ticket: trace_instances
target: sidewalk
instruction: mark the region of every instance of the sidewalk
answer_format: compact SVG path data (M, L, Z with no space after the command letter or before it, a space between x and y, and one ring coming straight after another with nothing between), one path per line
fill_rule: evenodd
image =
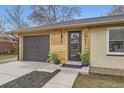
M74 82L78 74L78 72L72 71L63 70L61 71L49 81L48 80L48 84L47 82L43 87L44 88L72 88Z
M11 59L1 60L0 59L0 64L4 64L5 63L17 61L17 58L9 58Z

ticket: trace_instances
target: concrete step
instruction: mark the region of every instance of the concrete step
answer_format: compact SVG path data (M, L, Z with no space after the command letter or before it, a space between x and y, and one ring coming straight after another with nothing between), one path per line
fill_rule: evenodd
M82 64L82 62L80 61L69 61L65 64L72 65L76 65L81 66Z
M68 61L67 63L63 65L63 67L76 68L81 68L82 66L82 62L78 61Z

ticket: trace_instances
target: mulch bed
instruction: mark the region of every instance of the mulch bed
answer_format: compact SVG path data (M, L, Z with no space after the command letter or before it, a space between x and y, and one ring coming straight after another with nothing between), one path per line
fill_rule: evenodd
M0 86L0 88L40 88L44 86L42 85L44 85L53 77L61 70L56 70L55 72L51 73L38 71L34 71L25 75L18 78L14 80Z
M115 76L102 74L98 74L92 73L88 75L83 74L79 73L76 80L75 81L73 85L73 88L124 88L124 77L122 76Z

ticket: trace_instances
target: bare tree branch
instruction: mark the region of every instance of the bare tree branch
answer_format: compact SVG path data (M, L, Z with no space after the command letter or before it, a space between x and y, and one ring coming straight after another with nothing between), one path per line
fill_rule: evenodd
M111 15L115 15L124 14L124 6L122 5L114 5L111 11L106 14L110 16Z
M10 28L8 29L13 30L20 30L28 27L28 25L25 21L23 17L23 10L21 6L17 5L18 6L13 6L13 8L11 9L7 9L6 14L7 12L7 16L6 17L8 22L10 26L9 25Z
M32 22L38 25L50 24L54 24L54 23L62 21L73 20L76 16L80 16L80 8L76 7L64 6L50 5L44 5L40 6L31 6L32 10L32 12L29 16L29 19L33 21Z
M6 24L6 19L2 17L0 19L0 32L4 32L7 31Z

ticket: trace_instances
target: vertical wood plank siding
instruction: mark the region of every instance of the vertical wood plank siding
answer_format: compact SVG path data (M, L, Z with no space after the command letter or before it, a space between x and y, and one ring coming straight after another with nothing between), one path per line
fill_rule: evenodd
M90 45L90 52L91 50L90 54L91 53L90 57L91 57L90 61L90 65L93 67L98 67L109 68L120 69L124 69L124 56L107 56L107 42L106 44L107 40L106 35L107 27L103 27L99 28L91 28L91 37L90 42L91 40Z

